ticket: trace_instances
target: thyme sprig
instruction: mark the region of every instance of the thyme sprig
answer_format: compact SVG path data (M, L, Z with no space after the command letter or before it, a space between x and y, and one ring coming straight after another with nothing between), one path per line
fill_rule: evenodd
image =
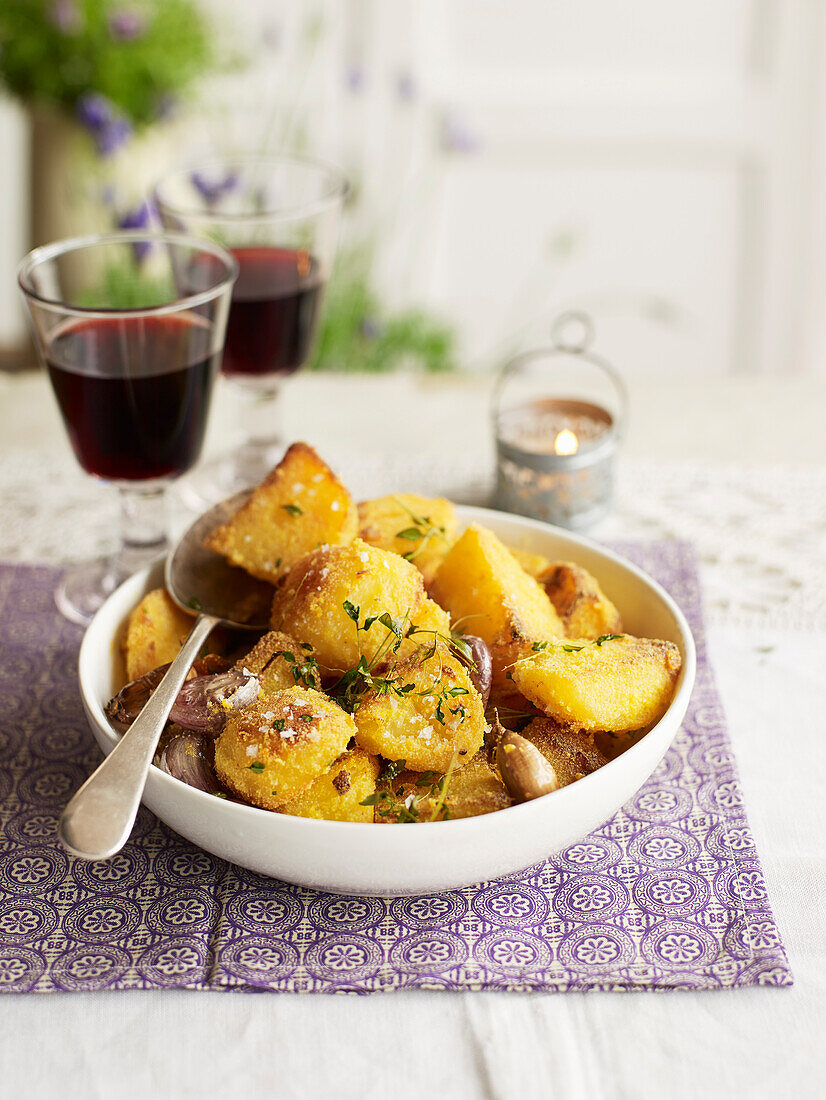
M390 761L379 777L379 782L388 782L389 789L378 790L363 800L360 805L374 807L377 814L383 818L394 818L396 823L416 823L424 821L433 822L441 815L442 820L450 819L450 809L446 801L450 783L459 754L454 752L447 770L444 774L434 771L426 771L419 774L410 791L402 782L393 790L393 781L405 770L406 760ZM429 803L431 811L427 814Z
M431 517L417 514L398 498L394 496L393 501L408 514L412 525L396 533L395 537L409 542L418 542L418 546L401 555L408 561L413 561L421 552L429 540L435 537L446 538L446 528L442 525L434 524Z

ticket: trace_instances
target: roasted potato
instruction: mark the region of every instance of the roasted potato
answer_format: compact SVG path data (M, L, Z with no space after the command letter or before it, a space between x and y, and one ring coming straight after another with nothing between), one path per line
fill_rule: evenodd
M492 659L494 691L508 692L510 686L505 679L507 671L514 662L530 651L532 642L565 636L564 628L547 595L537 582L525 572L497 536L483 527L471 525L451 548L437 572L431 587L432 597L450 612L453 625L479 636L489 645Z
M263 692L269 694L297 685L301 685L321 690L321 676L310 645L297 641L289 635L271 630L261 638L250 652L236 661L236 668L245 668L257 675Z
M670 702L681 664L679 649L670 642L635 638L629 635L620 635L603 641L571 640L549 644L516 663L512 670L512 678L519 691L546 714L563 724L588 731L626 732L647 726L660 718Z
M457 525L454 504L442 498L427 498L411 494L399 494L361 502L358 506L359 536L371 545L400 554L412 562L421 572L426 584L430 583L438 567L456 536Z
M194 622L193 617L180 609L164 589L160 588L147 593L130 615L123 644L127 681L134 681L161 665L169 663L176 657Z
M474 687L467 670L440 642L433 655L416 654L383 672L383 682L363 694L354 713L357 744L368 752L393 760L404 760L409 768L416 771L434 770L444 772L454 760L470 759L483 743L485 720L481 697Z
M348 491L311 447L303 442L291 446L279 464L255 490L247 503L226 523L216 528L205 541L206 546L257 578L276 584L294 564L315 548L322 545L334 546L347 544L355 537L358 527L357 509Z
M552 563L536 577L544 588L564 625L567 636L571 638L595 639L606 634L622 632L622 624L619 612L602 591L596 579L584 568L569 562Z
M215 745L215 770L222 782L237 795L253 805L272 810L297 797L339 758L356 732L352 717L326 696L313 689L294 686L271 694L262 694L254 704L230 715Z
M552 766L561 787L569 784L596 770L609 761L597 745L594 734L561 726L552 718L537 718L521 731L521 735L535 746Z
M433 771L421 773L406 769L391 778L381 776L376 786L377 794L374 818L376 823L394 823L400 820L423 822L434 820L479 816L511 806L512 801L496 771L487 762L484 752L480 750L469 763L453 770L443 785L444 775Z
M376 791L376 779L381 766L379 760L357 748L340 756L327 772L312 781L310 785L295 798L279 806L278 812L290 815L328 820L367 822L373 822L373 807L362 803Z
M425 597L421 573L397 554L375 548L356 538L349 546L317 549L294 566L275 595L272 611L272 627L311 645L323 673L341 673L355 666L362 655L370 662L379 648L387 644L389 630L376 618L388 614L393 621L409 624ZM368 630L364 624L373 619Z
M532 577L538 578L541 573L545 572L552 563L546 556L522 549L510 546L506 547L522 568Z

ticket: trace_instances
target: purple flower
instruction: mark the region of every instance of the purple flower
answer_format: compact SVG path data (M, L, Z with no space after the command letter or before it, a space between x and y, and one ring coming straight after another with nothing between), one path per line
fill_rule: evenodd
M111 122L114 116L114 106L108 98L97 93L83 93L77 103L77 117L81 124L94 132Z
M383 332L383 327L379 321L374 317L366 316L361 323L361 332L363 337L368 340L373 340L379 338Z
M115 9L109 14L108 21L109 32L113 39L124 41L131 41L142 36L146 29L146 17L143 12L133 8L125 7Z
M124 117L118 116L102 127L95 136L99 153L105 157L112 155L127 141L131 134L132 129L129 123Z
M81 15L73 0L55 0L48 9L48 19L62 34L69 35L79 31L81 22Z
M89 130L94 138L100 155L105 157L111 155L127 140L131 133L131 126L125 118L117 113L113 103L106 97L98 93L84 93L78 100L76 109L78 121Z
M464 154L474 153L479 150L481 144L478 134L470 128L462 118L454 112L448 112L443 119L442 130L442 146L449 151Z
M348 90L353 93L359 93L363 90L365 82L363 69L358 66L352 65L347 68L345 75L345 85Z
M411 73L407 72L402 72L397 75L395 84L397 97L402 101L407 102L413 102L417 98L418 92L418 88L415 79Z
M127 211L117 219L117 226L124 230L139 230L152 228L155 220L155 214L154 207L147 201L143 201L140 205ZM132 242L132 247L136 262L141 263L151 251L152 243L148 240Z
M237 186L238 180L237 172L229 171L222 179L211 179L198 171L193 171L190 176L191 182L207 204L211 206L217 203L225 194L230 192Z

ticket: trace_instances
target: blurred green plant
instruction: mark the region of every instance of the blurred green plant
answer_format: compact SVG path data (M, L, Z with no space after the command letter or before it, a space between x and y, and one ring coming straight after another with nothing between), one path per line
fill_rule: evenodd
M10 93L30 105L45 106L76 117L92 132L103 155L113 151L131 132L166 116L189 85L217 63L209 25L195 0L1 0L0 5L0 82Z
M448 372L456 369L454 333L448 325L429 314L416 309L395 313L383 309L369 282L369 254L363 248L340 255L329 285L321 328L310 370L343 373L382 373L405 368L417 369L432 373Z

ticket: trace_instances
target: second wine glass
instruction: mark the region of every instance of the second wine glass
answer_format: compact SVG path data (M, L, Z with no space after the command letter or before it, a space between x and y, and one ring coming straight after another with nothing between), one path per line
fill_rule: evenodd
M278 396L282 380L308 363L322 311L323 298L336 250L340 213L346 190L345 178L335 169L314 161L290 157L271 156L239 158L205 163L171 174L156 185L154 199L164 227L209 236L230 250L239 264L239 277L233 292L222 367L225 377L238 385L247 402L242 421L244 435L234 452L199 469L187 481L187 494L194 503L210 503L259 482L281 457L284 446L278 420Z

